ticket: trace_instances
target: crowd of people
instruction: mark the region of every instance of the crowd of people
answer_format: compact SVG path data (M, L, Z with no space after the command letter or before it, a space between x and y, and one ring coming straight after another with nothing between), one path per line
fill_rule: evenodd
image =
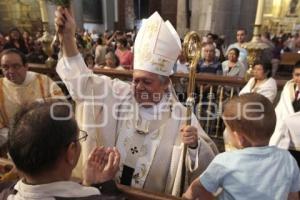
M94 31L82 30L78 29L75 34L77 46L84 58L89 68L97 68L125 70L133 70L133 56L134 50L133 46L136 35L136 29L128 32L122 31L106 31L102 33ZM250 40L247 34L246 30L241 28L236 31L236 42L229 44L224 37L213 33L206 34L202 39L202 58L199 63L197 71L198 73L202 72L227 76L233 76L243 78L248 68L247 59L248 52L243 45ZM5 49L16 48L26 55L29 63L44 63L47 58L47 56L43 50L42 41L43 31L40 30L35 33L31 33L25 30L22 32L17 28L13 28L6 33L0 33L0 52ZM272 64L272 78L276 75L282 54L286 52L293 52L298 53L300 50L300 38L298 33L294 34L281 32L276 35L272 35L268 32L264 32L261 36L262 41L266 43L269 47L264 53L264 60ZM174 67L174 72L188 73L186 59L179 57ZM57 60L59 56L60 47L58 40L53 40L55 41L51 44L53 52L52 57Z
M275 109L273 104L277 93L276 81L272 77L275 55L278 50L276 45L263 54L264 59L254 64L254 75L236 97L226 102L222 116L225 125L224 138L234 150L220 153L212 140L204 130L193 113L190 120L186 118L187 109L178 100L173 90L173 85L169 78L174 71L184 73L188 72L180 38L170 23L163 20L157 12L148 18L137 34L133 33L114 32L111 36L107 31L103 35L76 32L74 16L66 9L59 7L55 14L55 21L58 32L57 53L58 62L56 70L75 103L76 111L66 99L58 85L46 76L28 71L28 61L31 52L29 43L42 45L40 39L31 40L28 33L22 35L17 29L13 29L8 39L1 39L3 48L0 59L0 64L4 77L0 79L0 145L3 149L2 157L9 155L21 179L4 187L0 182L0 199L101 199L105 194L104 185L112 180L124 185L176 196L181 196L186 199L256 199L260 200L277 199L299 199L300 183L300 138L299 134L300 104L300 61L295 65L292 74L293 78L287 82L282 92L280 100ZM246 31L241 29L237 31L237 42L228 46L226 52L220 37L210 33L204 38L203 57L197 67L197 72L231 76L244 77L247 66L246 58L248 53L243 44L246 40ZM133 79L131 83L92 73L94 68L133 70ZM290 50L296 51L299 38L294 37L290 42L296 44L292 47L282 47L279 52ZM263 35L264 42L272 44L267 35ZM71 177L81 179L81 184L71 181ZM185 122L191 120L190 125Z

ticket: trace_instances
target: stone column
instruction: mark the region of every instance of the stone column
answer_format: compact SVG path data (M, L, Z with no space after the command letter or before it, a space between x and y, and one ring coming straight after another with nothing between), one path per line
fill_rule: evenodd
M39 0L39 3L41 15L42 22L45 23L49 21L48 18L48 13L46 4L47 2L43 0Z
M161 0L161 15L164 20L169 20L174 27L176 28L177 12L177 0L169 1L171 0ZM152 14L151 12L150 14Z
M104 0L105 4L104 2L103 7L105 10L105 12L104 12L106 16L105 19L105 30L114 30L115 14L115 10L114 1L110 0Z
M191 30L197 31L200 35L204 35L210 32L220 35L224 35L228 44L234 42L236 39L236 31L238 28L242 28L246 29L249 34L248 39L252 38L252 34L255 17L256 10L257 0L250 3L249 4L249 0L190 0L191 4L190 6L192 10L191 25ZM186 31L186 21L185 0L178 0L177 27L178 32L182 36Z
M236 41L236 33L237 29L241 28L245 29L248 33L248 40L250 40L252 36L253 28L255 17L257 0L250 4L248 0L238 0L234 1L230 0L214 0L213 6L212 19L211 32L220 35L224 35L226 44L232 43Z
M263 16L264 4L264 0L258 0L256 15L255 20L255 25L260 25L262 24Z
M251 40L254 26L255 18L257 7L257 0L255 1L251 4L249 4L249 0L242 0L241 2L241 6L240 10L241 10L238 27L241 27L246 29L248 34L247 35L247 39L250 40Z
M125 17L126 15L125 24L125 28L128 29L133 29L135 24L135 19L134 8L134 4L133 0L125 0Z
M48 22L49 32L53 34L55 33L55 13L56 7L55 5L48 2L47 3L47 9L48 17L49 21Z
M280 17L280 13L282 6L282 0L273 0L272 14L274 18L276 18Z
M199 34L203 36L204 35L211 31L214 18L214 0L205 0L197 1L193 0L192 3L193 3L192 6L193 10L191 11L194 12L198 12L198 16L196 13L194 14L192 14L192 28L193 28L199 32ZM197 29L194 28L198 27L197 28Z
M83 29L83 11L82 0L73 0L72 4L72 8L76 23L77 29Z
M187 21L186 8L185 8L186 6L185 1L187 0L178 0L177 5L177 31L180 37L183 37L184 35L187 31L186 24L187 26Z

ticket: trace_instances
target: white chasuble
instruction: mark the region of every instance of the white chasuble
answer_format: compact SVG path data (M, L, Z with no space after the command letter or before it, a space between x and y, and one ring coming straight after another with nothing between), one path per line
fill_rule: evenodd
M140 114L134 115L128 113L122 118L126 119L119 122L118 131L118 137L116 146L119 150L121 154L120 171L117 176L117 179L121 177L123 172L124 166L134 169L132 175L132 179L130 185L139 188L143 188L154 158L157 152L158 147L161 146L162 137L166 134L172 133L174 135L169 135L170 140L176 139L178 134L178 128L180 125L180 121L176 121L170 117L171 112L163 112L158 119L154 119L148 120L140 116ZM134 113L139 113L138 111Z

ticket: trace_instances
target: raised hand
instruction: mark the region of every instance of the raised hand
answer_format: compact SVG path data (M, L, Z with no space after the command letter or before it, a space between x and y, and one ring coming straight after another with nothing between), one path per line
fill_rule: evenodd
M116 148L112 148L96 147L90 154L88 159L85 165L83 173L83 179L84 179L83 183L84 185L88 185L100 183L113 179L119 168L120 156L119 152Z
M74 56L78 54L78 50L76 45L75 36L76 24L71 12L66 8L59 6L58 6L55 12L55 24L57 33L60 41L63 45L63 54L68 57L70 57Z
M65 36L74 37L75 35L75 33L76 27L74 18L68 9L64 7L58 6L55 12L55 20L56 30L57 30L60 37L60 38Z

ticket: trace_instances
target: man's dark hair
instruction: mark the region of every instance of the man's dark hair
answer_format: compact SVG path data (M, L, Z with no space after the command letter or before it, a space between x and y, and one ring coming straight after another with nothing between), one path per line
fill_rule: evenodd
M53 100L46 102L36 102L28 106L23 107L16 115L10 129L8 143L9 153L18 170L19 170L29 175L37 175L42 172L52 169L55 165L60 156L67 148L72 141L75 141L78 134L78 127L73 115L71 108L67 102L62 100Z
M293 72L295 69L300 69L300 60L298 61L297 61L293 68Z
M97 40L97 44L99 45L103 45L103 41L102 37L99 37Z
M25 55L26 54L24 54L20 51L14 48L10 48L12 49L7 49L2 51L0 55L0 63L1 65L1 60L4 55L11 54L15 54L19 55L22 61L23 66L24 65L27 64L27 59Z
M247 30L244 28L238 28L236 32L237 33L239 31L244 31L245 35L247 35Z
M263 61L261 60L259 61L255 61L253 66L257 65L261 65L263 68L264 73L265 73L267 78L270 78L272 75L272 66L271 62L267 61Z
M128 42L126 38L122 38L118 39L117 43L118 42L124 46L125 47L127 47Z

